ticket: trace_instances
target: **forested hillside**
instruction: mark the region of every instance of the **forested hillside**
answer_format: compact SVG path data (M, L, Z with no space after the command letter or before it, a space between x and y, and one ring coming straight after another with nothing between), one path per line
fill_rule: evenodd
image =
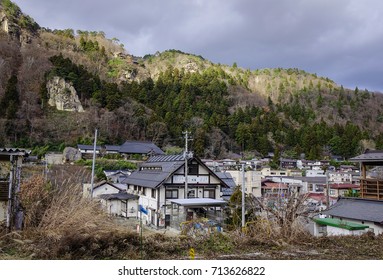
M244 69L235 64L230 66L215 64L200 56L171 50L142 57L136 57L128 53L116 38L108 39L102 31L56 30L42 28L10 1L2 0L0 14L0 131L0 146L11 146L29 148L33 150L58 150L81 143L92 143L94 128L99 128L99 143L120 144L128 139L152 141L164 149L173 146L183 146L182 131L189 130L193 134L192 149L201 157L223 158L233 153L243 153L247 156L264 155L273 150L278 155L297 157L302 153L306 153L306 158L315 159L334 154L348 158L367 148L383 148L383 95L363 89L346 89L329 79L297 69ZM47 84L53 77L61 77L75 88L85 112L60 111L48 104L49 96Z

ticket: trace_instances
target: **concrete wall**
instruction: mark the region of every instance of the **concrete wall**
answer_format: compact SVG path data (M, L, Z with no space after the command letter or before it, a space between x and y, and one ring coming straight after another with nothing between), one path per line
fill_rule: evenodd
M7 202L5 201L0 201L0 223L4 221L6 221L6 216L7 210L6 212L7 206Z

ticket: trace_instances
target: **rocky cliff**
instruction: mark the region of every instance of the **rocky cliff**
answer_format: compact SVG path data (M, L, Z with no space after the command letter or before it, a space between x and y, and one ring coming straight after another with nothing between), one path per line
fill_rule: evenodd
M58 110L67 111L84 112L83 107L79 99L76 91L72 85L61 78L56 76L47 82L47 87L49 102L48 100L49 105L57 108Z

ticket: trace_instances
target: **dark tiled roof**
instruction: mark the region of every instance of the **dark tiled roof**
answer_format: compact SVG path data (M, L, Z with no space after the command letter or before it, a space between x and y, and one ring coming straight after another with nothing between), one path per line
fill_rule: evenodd
M184 161L185 159L183 155L160 155L158 156L154 156L149 158L147 162L147 163L158 162L171 162L180 161Z
M122 184L114 184L110 182L108 182L104 180L95 185L94 189L101 187L105 185L109 185L113 187L119 191L123 191L125 188L120 185Z
M122 183L131 185L135 185L143 187L155 188L161 185L165 181L176 171L184 166L185 161L183 155L160 155L151 157L144 163L140 165L139 169L122 181ZM225 189L227 187L226 183L216 174L211 171L208 171L215 175L224 185ZM199 161L199 164L204 165L199 159L195 158L193 159ZM206 170L210 170L207 166Z
M181 167L184 163L183 161L167 162L154 162L149 160L141 165L139 170L132 173L132 174L122 181L122 183L144 187L155 188L163 182L174 172ZM155 169L148 169L152 167Z
M109 194L105 194L99 195L99 198L106 200L134 200L138 199L138 196L136 195L131 194L124 192L119 192L121 193Z
M127 141L120 147L119 151L120 153L133 154L150 154L150 153L163 155L164 153L160 148L153 143L152 142L138 141Z
M31 151L23 149L15 148L0 148L0 154L5 155L15 154L20 155L27 156Z
M221 188L222 193L224 197L229 197L233 194L235 187L236 189L236 184L231 175L229 172L214 172L228 187Z
M77 145L78 149L85 150L92 150L94 149L94 145L89 145L79 144ZM96 145L96 150L101 150L101 146L100 145Z
M105 145L105 150L108 151L114 151L118 152L119 151L121 146L117 145Z
M324 211L324 213L335 217L375 222L382 224L383 222L383 201L367 199L357 198L345 198L341 197L329 210Z
M355 162L382 162L383 160L383 151L381 150L367 150L362 154L360 155L349 159L350 161Z

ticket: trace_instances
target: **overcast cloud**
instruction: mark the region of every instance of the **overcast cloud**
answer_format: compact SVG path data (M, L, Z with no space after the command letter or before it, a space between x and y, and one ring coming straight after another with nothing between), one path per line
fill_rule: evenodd
M107 1L91 0L14 0L24 12L34 18L39 25L53 29L62 29L71 28L75 30L104 31L108 38L118 38L130 54L140 56L170 49L175 49L199 55L215 63L232 65L236 61L237 66L252 69L279 67L288 68L297 68L329 78L339 84L352 89L356 87L383 92L383 4L382 0L208 0L111 0Z

